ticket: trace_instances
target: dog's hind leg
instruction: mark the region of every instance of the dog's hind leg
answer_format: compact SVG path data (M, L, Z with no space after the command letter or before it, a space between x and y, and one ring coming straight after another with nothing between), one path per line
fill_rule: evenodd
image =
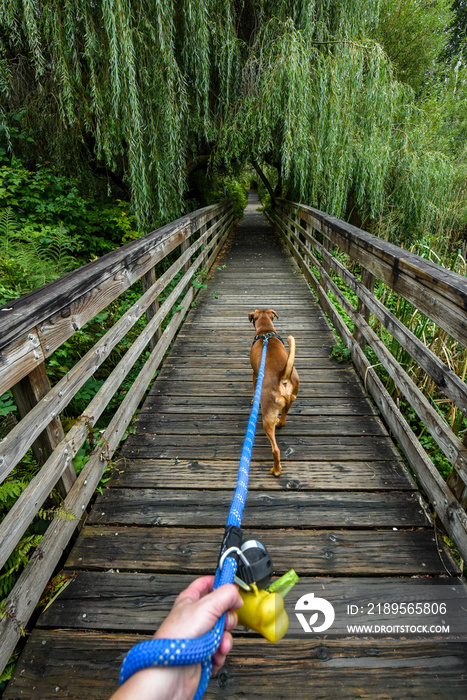
M291 396L290 401L286 402L283 408L279 420L278 418L277 427L279 428L284 427L286 424L286 419L288 412L296 398L296 396Z
M271 415L267 415L263 419L263 428L271 444L273 456L273 466L269 472L275 476L279 476L281 474L280 451L275 438L275 432L277 417L277 413L275 412Z
M282 391L282 395L280 399L277 400L278 404L281 400L283 402L281 415L277 422L277 427L284 427L286 423L286 419L288 412L290 409L297 396L299 388L299 381L298 376L294 370L295 377L292 377L292 381L283 383L281 387Z

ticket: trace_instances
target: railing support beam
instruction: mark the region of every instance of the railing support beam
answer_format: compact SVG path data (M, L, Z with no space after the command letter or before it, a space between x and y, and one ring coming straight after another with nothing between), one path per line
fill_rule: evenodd
M44 364L42 363L10 389L21 417L25 417L34 406L50 391L51 387ZM43 465L64 436L64 431L59 416L53 416L49 424L33 443L31 447L35 458L39 466ZM77 478L71 461L57 484L61 496L65 498Z
M370 271L363 267L361 275L361 283L368 289L371 294L373 294L375 285L375 276ZM369 323L370 315L370 311L362 298L358 298L357 307L357 314L361 315L367 324ZM366 343L363 335L356 324L355 326L353 336L360 347L364 352Z

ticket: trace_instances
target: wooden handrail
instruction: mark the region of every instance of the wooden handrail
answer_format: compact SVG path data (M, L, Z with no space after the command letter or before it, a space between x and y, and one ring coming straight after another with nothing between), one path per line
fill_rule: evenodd
M280 211L287 211L294 216L298 216L314 229L326 237L332 244L337 246L392 289L413 304L437 324L464 345L467 346L467 325L459 322L459 314L467 312L467 280L460 275L345 222L311 207L291 203L284 200L278 200Z
M197 211L129 243L82 267L0 308L0 395L29 373L80 328L152 268L169 253L214 217L226 211L227 203L220 203Z
M0 309L0 394L11 387L22 419L0 443L0 482L8 476L30 447L36 448L40 469L14 504L0 526L0 568L4 565L53 489L60 486L66 514L74 513L74 518L55 516L0 612L0 670L5 666L50 577L79 522L137 407L183 320L197 291L192 283L193 278L213 264L231 228L233 217L233 203L228 201L198 210L86 265ZM53 388L48 381L46 369L47 359L68 338L144 275L143 294ZM145 315L147 323L66 435L59 418L60 413L129 331ZM72 461L132 367L149 345L150 354L81 472L77 478ZM178 248L177 257L168 269L156 278L155 265ZM175 285L159 307L158 296L171 284ZM168 316L170 321L162 333L162 323Z
M350 351L354 364L423 487L429 501L464 559L467 555L467 447L430 403L369 324L373 315L429 376L443 393L466 415L467 411L467 385L394 315L373 293L374 281L378 279L412 304L459 343L467 346L467 280L460 275L353 226L310 207L279 199L275 211L276 221L288 247L300 266L342 341ZM374 370L364 352L366 344L372 349L379 361L452 465L452 472L445 482ZM361 280L345 267L333 253L334 247L344 252L360 266ZM336 283L339 277L359 299L355 307ZM353 334L337 309L333 297L354 323Z

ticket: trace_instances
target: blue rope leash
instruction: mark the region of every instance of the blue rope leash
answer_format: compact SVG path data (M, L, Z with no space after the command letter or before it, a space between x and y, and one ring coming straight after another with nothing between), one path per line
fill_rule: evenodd
M194 639L154 639L140 643L129 651L122 664L120 674L120 684L124 683L129 677L138 671L148 667L189 665L201 663L202 667L200 682L194 700L200 700L206 690L212 671L212 658L220 644L225 624L225 612L219 619L213 629L201 637ZM242 449L239 465L237 485L228 516L227 525L240 527L243 510L246 500L248 488L249 469L260 403L267 347L269 337L264 337L263 342L262 355L253 404ZM237 560L231 556L226 556L222 568L217 568L213 589L225 584L233 582L237 567Z

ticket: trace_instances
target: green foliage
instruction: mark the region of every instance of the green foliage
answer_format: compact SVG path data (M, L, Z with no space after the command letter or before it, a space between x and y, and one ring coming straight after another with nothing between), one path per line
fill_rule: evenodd
M42 533L38 532L36 526L32 525L22 538L0 572L0 618L2 613L3 599L7 596L17 580L18 575L27 563L34 548L38 545L42 538ZM29 478L19 478L13 475L0 485L0 523L27 486L29 482Z
M104 170L109 182L129 185L137 228L144 230L179 216L197 197L195 172L209 162L209 187L216 198L234 194L238 201L236 216L241 214L241 184L218 177L220 166L236 172L253 158L277 170L276 183L292 197L344 217L352 216L382 235L395 240L414 239L423 231L437 229L446 221L443 212L455 201L450 213L458 229L463 197L458 197L459 165L450 149L465 142L464 78L457 80L457 91L445 88L444 76L453 70L439 61L445 54L453 18L448 0L425 3L418 0L343 0L337 3L326 0L245 0L239 4L221 0L170 0L156 3L109 0L99 4L91 0L37 1L32 12L30 0L0 0L0 17L5 29L0 38L0 87L4 96L4 151L9 154L14 145L31 158L37 152L84 179ZM454 123L455 139L448 143L448 123ZM427 95L426 83L435 86Z
M16 662L18 654L14 654L8 663L0 676L0 693L2 693L6 686L7 681L11 679Z
M138 236L139 232L135 229L135 216L131 213L128 202L106 198L84 197L80 194L77 180L62 175L40 165L30 172L17 158L9 160L0 154L0 306L42 285Z
M206 199L207 204L212 204L225 199L233 199L233 214L235 220L243 217L243 212L247 204L248 199L247 194L247 190L242 177L240 180L232 176L217 176L213 180L209 189L209 193Z
M11 392L7 392L7 393L0 397L0 418L6 416L10 413L15 410L16 407L12 396ZM1 501L1 496L0 499Z
M332 347L331 352L329 356L331 359L335 359L339 362L345 362L351 360L351 353L350 349L345 346L343 342L336 342Z
M375 34L394 66L397 78L419 92L424 86L425 81L438 71L438 60L446 46L446 30L453 21L452 0L435 0L431 3L418 0L381 0L379 18Z
M233 199L233 211L234 219L242 218L244 210L247 204L247 178L245 173L237 168L233 168L231 174L227 174L222 172L213 172L207 173L199 171L191 177L192 193L196 196L192 199L187 201L185 205L187 209L196 209L200 204L203 206L212 204L227 199Z
M467 55L467 5L465 0L455 0L452 4L453 18L450 28L450 34L445 52L447 59L457 59L461 55L465 58Z
M197 290L201 289L205 289L207 288L207 284L199 282L200 281L194 280L192 283L193 287Z
M105 196L83 195L84 185L78 178L66 176L58 170L53 170L38 162L33 169L28 169L21 160L0 155L0 208L10 208L17 226L26 234L36 235L59 229L69 234L69 242L75 254L85 262L100 256L139 235L135 227L135 216L131 213L129 203L118 199L113 200Z
M42 227L40 232L20 228L11 208L7 207L0 214L0 277L7 292L6 299L0 299L0 305L13 296L20 296L64 274L79 264L71 254L76 246L71 238L62 227Z
M0 485L0 508L6 512L7 512L27 486L27 482L21 481L10 481L6 481ZM1 516L1 509L0 514Z
M19 544L7 561L0 574L0 598L5 598L8 594L16 581L18 572L29 562L30 551L36 547L42 539L42 535L29 535L22 538ZM1 617L1 608L0 615Z

